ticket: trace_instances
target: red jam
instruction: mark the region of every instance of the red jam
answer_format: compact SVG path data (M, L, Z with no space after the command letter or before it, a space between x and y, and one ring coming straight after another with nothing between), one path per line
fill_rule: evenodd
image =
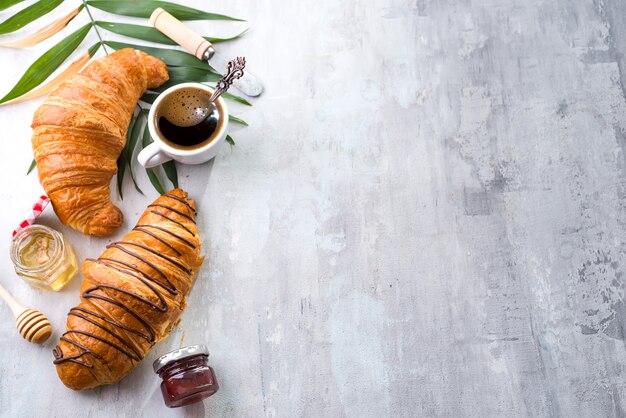
M154 364L155 370L163 380L161 384L161 390L166 406L172 408L184 406L197 402L212 395L218 391L219 387L213 368L208 365L208 352L204 346L189 346L169 353L156 360Z

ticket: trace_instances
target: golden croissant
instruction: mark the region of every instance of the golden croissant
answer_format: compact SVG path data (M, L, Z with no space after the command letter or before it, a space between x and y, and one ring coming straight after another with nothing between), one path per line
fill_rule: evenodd
M53 352L58 375L66 386L76 390L92 388L100 385L116 383L132 371L156 342L166 337L178 322L186 304L186 298L193 283L194 275L202 263L200 252L201 245L195 221L195 202L187 197L187 193L178 188L160 197L149 206L140 218L135 228L120 241L110 244L98 259L87 259L82 267L84 279L81 289L81 303L68 312L67 328Z
M169 78L166 65L158 59L135 49L123 49L90 63L84 70L70 78L56 89L38 109L35 113L32 124L33 131L32 144L40 182L50 198L56 213L63 223L83 233L93 235L108 235L123 222L123 216L119 209L111 203L109 186L111 178L117 171L116 162L125 144L126 132L136 103L146 89L159 87Z

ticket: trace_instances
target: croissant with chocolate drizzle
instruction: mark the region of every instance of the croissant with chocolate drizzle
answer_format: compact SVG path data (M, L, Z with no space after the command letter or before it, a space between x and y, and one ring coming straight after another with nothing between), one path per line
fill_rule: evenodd
M160 197L149 206L140 218L135 228L120 241L110 244L98 259L87 259L82 266L84 277L81 289L81 303L68 312L67 328L53 352L58 375L65 385L75 390L93 388L100 385L116 383L132 371L156 342L168 336L173 327L177 324L186 305L186 298L192 286L195 274L204 259L200 254L200 242L195 221L196 212L195 202L187 197L187 193L178 188Z

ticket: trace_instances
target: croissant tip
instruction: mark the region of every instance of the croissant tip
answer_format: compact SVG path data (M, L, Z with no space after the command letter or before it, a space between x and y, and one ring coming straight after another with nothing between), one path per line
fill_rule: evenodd
M94 214L90 222L82 227L82 232L88 235L97 236L107 236L112 234L118 227L122 225L124 218L121 210L112 204L109 204L100 211Z

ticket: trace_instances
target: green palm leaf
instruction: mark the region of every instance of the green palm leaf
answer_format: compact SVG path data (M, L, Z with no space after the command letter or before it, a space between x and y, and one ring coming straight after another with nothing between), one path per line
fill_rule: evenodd
M33 159L30 166L29 167L27 173L27 175L31 173L34 169L36 166L36 161L33 157Z
M162 166L164 166L163 167L167 177L175 188L179 188L178 181L178 175L176 166L174 161L173 160L165 162Z
M119 194L121 199L123 200L123 180L127 163L125 159L125 156L123 152L118 159L117 162L117 177L116 179L118 191Z
M128 169L133 183L135 188L139 193L143 194L142 190L138 186L132 167L133 167L133 153L135 149L139 136L142 131L141 129L143 125L143 119L145 119L143 112L140 112L137 116L133 125L132 130L128 131L126 144L123 152L126 154L125 159L129 166Z
M161 7L178 19L183 20L220 20L241 21L243 20L219 14L211 13L170 2L146 0L142 1L132 0L88 0L87 4L101 10L120 15L135 17L149 18L152 13L156 8Z
M93 25L88 23L58 43L47 51L28 68L25 73L15 86L0 101L2 103L22 95L31 90L40 84L62 64L65 60L81 43Z
M193 67L207 70L208 66L206 62L199 60L195 56L188 53L177 50L162 48L150 47L142 45L138 45L111 41L104 41L104 44L116 50L127 48L132 48L140 50L148 54L160 59L170 66L176 66Z
M212 71L207 66L202 69L201 68L185 67L168 67L169 77L170 75L170 81L175 81L182 82L186 81L199 82L213 82L218 81L222 76Z
M121 35L147 41L169 45L177 45L177 43L153 27L132 24L101 21L96 21L95 24L100 27L111 32ZM203 38L212 43L216 43L225 42L237 39L243 36L248 31L246 30L232 37L225 38L207 37Z
M126 142L123 150L118 158L117 163L117 180L118 193L123 201L123 179L125 174L126 166L128 165L128 161L126 158L127 153L126 150L129 141L129 137L134 127L137 118L131 117L127 131L126 136Z
M13 32L23 27L51 11L61 4L64 0L41 0L22 10L0 24L0 34L5 34Z
M154 28L147 26L123 23L118 23L103 21L96 21L95 23L97 26L114 33L125 36L147 41L165 44L174 45L175 42Z
M156 189L159 194L165 194L165 190L158 176L153 168L145 168L146 172L149 179L154 188ZM144 148L148 146L149 144L153 142L148 128L146 123L144 128L142 142L142 147Z
M0 11L8 8L25 0L0 0Z
M154 168L146 168L146 173L151 183L157 192L162 195L166 193L165 192L163 185L162 185L160 180L157 175Z
M229 121L235 123L240 124L246 126L248 126L248 123L244 121L244 120L232 115L229 115Z
M151 104L154 103L154 102L158 96L158 94L156 93L145 93L139 100L145 103Z
M234 101L247 106L252 106L252 104L242 97L226 92L224 93L223 93L221 97L225 99Z
M225 38L213 37L209 37L205 36L204 39L205 39L213 44L218 43L226 42L238 39L242 37L247 33L249 29L245 29L245 30L234 36Z

